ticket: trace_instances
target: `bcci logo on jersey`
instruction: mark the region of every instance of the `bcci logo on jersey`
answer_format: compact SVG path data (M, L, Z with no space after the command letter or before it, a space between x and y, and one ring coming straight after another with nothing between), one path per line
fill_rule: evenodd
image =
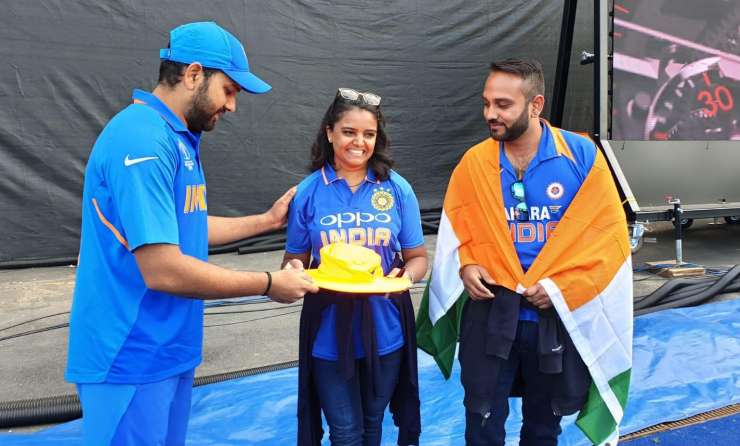
M553 182L547 186L546 191L547 195L550 199L555 200L559 199L564 195L564 189L561 183Z
M384 212L389 210L393 207L394 203L394 199L388 190L382 188L375 189L373 194L371 198L371 203L374 208L379 211Z

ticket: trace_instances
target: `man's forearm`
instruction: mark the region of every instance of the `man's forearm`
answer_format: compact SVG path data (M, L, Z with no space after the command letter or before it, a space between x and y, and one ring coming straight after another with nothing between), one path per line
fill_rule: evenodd
M265 232L280 228L280 223L270 219L269 214L266 213L241 217L228 217L208 216L208 242L210 246L217 245L221 245L244 239Z
M185 260L171 271L173 279L170 284L168 293L205 299L216 299L263 294L267 285L267 274L259 272L234 271L210 264L188 256L183 256Z
M182 254L176 245L152 245L143 247L136 251L137 263L148 288L155 290L186 297L192 297L204 299L214 299L263 294L267 285L267 274L258 272L246 272L234 271L210 264L190 256Z

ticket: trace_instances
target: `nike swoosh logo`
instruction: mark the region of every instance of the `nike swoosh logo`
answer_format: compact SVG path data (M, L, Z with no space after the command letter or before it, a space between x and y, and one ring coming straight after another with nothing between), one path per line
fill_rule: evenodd
M124 165L127 167L146 161L160 159L157 157L144 157L131 159L128 154L127 154L124 160Z
M558 353L563 350L563 345L561 344L556 347L550 350L553 351L551 352Z

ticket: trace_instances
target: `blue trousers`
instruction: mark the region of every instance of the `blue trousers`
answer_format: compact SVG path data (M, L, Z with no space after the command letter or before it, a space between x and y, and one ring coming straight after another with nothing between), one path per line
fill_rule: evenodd
M142 384L120 384L98 383L77 385L83 412L83 445L91 446L183 446L185 442L190 411L194 369L182 374L158 382Z
M331 446L380 446L382 436L382 425L385 409L388 405L398 382L402 356L402 348L392 353L379 357L380 365L380 382L375 382L375 395L371 395L367 384L371 376L360 366L362 359L356 361L354 376L348 380L343 379L338 372L337 362L313 358L313 374L321 408L328 424Z
M538 333L538 326L535 322L519 320L516 336L508 359L501 365L495 390L495 397L492 404L490 417L486 420L478 413L466 412L466 445L471 446L505 446L505 422L509 412L508 398L517 375L520 374L524 385L522 403L523 424L520 436L520 446L556 446L558 437L561 431L560 422L562 417L553 414L548 390L552 375L543 374L539 370L537 349Z

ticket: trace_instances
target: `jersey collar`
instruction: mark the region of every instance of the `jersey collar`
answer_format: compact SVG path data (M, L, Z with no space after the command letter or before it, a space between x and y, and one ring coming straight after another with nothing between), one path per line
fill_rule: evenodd
M187 127L177 115L163 102L159 98L153 94L136 88L133 93L133 99L134 103L142 103L151 107L160 113L160 114L176 132L189 132Z
M542 131L536 155L532 160L526 170L529 171L545 161L559 156L555 146L550 128L545 121L541 119L540 124ZM504 153L504 143L500 143L500 167L516 177L516 174L513 167Z
M321 169L321 174L325 185L328 185L343 178L338 177L336 172L334 168L330 163L326 163ZM379 181L376 176L372 169L368 169L367 173L364 180L367 182L379 184Z

